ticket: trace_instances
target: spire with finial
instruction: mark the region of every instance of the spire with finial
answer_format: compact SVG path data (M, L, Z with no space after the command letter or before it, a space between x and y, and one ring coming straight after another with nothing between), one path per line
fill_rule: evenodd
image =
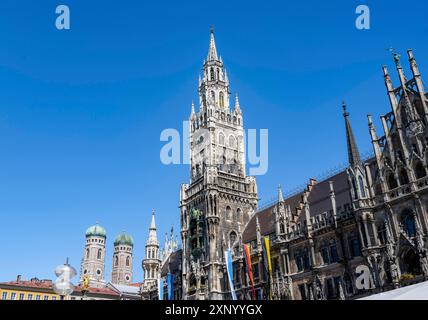
M347 142L348 154L349 165L353 166L357 165L361 163L361 160L359 152L357 145L351 126L349 119L349 114L347 111L345 102L344 101L342 105L344 118L345 119L346 135Z
M238 95L236 92L235 99L235 110L236 112L240 112L240 105Z
M191 116L195 115L195 107L194 102L192 99L191 108Z
M279 204L281 201L282 203L284 199L283 198L282 188L280 184L278 186L278 200Z
M149 230L149 237L148 242L153 243L158 243L157 236L157 229L155 221L155 213L154 209L152 209L152 213L151 222Z
M214 36L214 28L215 27L211 26L210 31L210 43L208 55L207 61L217 61L218 59L217 53Z

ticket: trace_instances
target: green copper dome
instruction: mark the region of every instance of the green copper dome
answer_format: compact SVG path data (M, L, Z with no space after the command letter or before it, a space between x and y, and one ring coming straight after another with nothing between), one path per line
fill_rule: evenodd
M86 237L94 236L98 236L106 238L106 230L101 226L97 223L97 224L90 227L86 230Z
M134 242L132 236L129 235L124 232L122 232L115 238L114 242L114 246L121 245L126 245L133 246Z

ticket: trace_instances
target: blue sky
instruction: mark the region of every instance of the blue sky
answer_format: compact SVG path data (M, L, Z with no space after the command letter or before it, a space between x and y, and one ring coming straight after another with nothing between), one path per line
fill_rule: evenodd
M159 159L161 131L166 128L179 128L188 117L192 99L197 100L197 78L208 49L210 25L214 25L217 47L227 67L233 93L238 91L246 128L269 128L269 172L257 178L261 203L275 197L278 183L287 191L347 160L341 102L347 102L355 134L362 152L371 151L366 114L371 113L376 117L390 111L380 66L387 63L397 84L391 57L384 49L392 46L402 54L406 72L410 78L405 50L412 47L422 71L428 78L427 2L420 0L407 4L402 1L346 0L314 1L130 1L4 1L0 3L0 220L1 229L0 281L12 280L20 273L25 277L54 278L53 269L67 258L79 270L86 228L98 220L108 231L106 274L110 277L113 238L124 229L135 238L134 281L142 281L141 266L151 211L155 207L161 242L173 223L179 229L179 184L188 181L188 166L163 166ZM71 11L71 31L58 31L55 27L55 9L58 4L68 4ZM368 4L371 10L371 31L360 31L355 28L355 8L360 4Z

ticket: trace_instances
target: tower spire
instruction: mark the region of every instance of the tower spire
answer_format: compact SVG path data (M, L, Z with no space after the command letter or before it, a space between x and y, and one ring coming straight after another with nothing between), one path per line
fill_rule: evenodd
M349 114L346 109L346 104L343 102L342 106L343 110L343 115L345 120L346 134L348 153L348 157L349 163L352 167L353 166L360 164L361 162L360 154L357 145L351 126L349 119Z
M235 99L235 110L236 112L240 112L240 105L238 95L236 92Z
M195 107L194 102L192 99L191 108L191 115L194 115L195 113Z
M280 184L278 186L278 202L282 202L283 201L283 197L282 188Z
M207 61L217 61L218 59L214 36L214 28L215 27L211 26L210 31L210 43L208 55Z
M152 213L151 222L149 230L149 237L147 243L158 243L157 234L157 229L155 221L155 213L154 209L152 209Z

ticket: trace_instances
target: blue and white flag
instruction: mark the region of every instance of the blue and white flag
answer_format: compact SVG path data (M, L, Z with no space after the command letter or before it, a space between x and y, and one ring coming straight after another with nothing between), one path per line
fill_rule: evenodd
M232 298L233 300L237 300L233 282L233 270L232 259L232 255L230 250L226 250L225 253L225 259L227 271Z
M158 290L159 300L163 300L164 285L164 281L162 277L161 279L158 279Z
M174 289L174 284L173 282L174 276L170 273L167 274L167 278L168 296L168 300L174 300L174 295L173 297Z

